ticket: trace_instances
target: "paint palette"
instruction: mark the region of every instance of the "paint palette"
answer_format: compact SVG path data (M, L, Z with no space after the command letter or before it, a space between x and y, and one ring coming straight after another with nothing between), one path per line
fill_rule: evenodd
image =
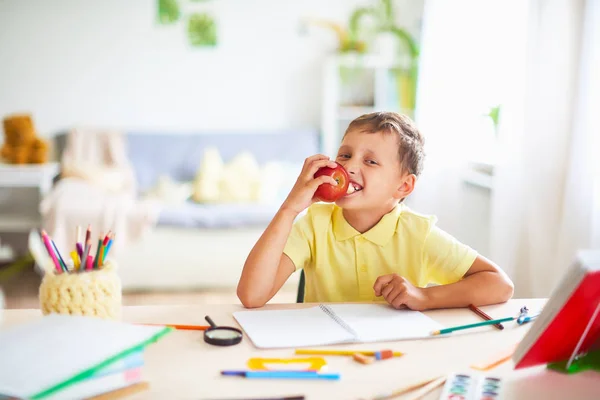
M448 376L439 400L497 400L501 399L501 390L502 382L500 378L488 376L465 374L452 374Z

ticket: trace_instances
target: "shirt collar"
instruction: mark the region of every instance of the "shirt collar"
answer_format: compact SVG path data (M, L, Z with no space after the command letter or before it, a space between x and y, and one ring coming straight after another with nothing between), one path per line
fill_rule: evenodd
M362 234L352 227L344 218L341 208L336 206L334 211L332 220L333 226L333 232L337 241L343 241L360 235L371 242L380 246L387 244L394 234L396 230L398 219L404 207L402 203L400 203L391 211L387 214L372 228L368 231Z

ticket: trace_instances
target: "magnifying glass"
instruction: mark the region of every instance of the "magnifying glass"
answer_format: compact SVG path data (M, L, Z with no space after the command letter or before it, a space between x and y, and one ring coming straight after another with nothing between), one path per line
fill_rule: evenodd
M241 342L243 336L242 331L236 328L231 327L217 326L214 322L209 316L205 316L205 320L210 324L210 328L204 331L204 341L209 344L221 346L229 346L237 344Z

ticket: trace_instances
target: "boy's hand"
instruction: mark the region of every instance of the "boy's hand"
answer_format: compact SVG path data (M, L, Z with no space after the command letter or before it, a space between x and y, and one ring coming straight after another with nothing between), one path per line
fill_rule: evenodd
M301 172L294 186L290 192L287 198L280 208L291 210L298 214L307 208L313 203L317 201L313 194L321 184L326 183L337 185L337 182L330 176L321 176L314 179L314 175L321 167L329 167L334 168L337 164L324 155L315 155L306 159Z
M427 308L427 298L424 289L415 287L408 281L394 272L394 274L384 275L377 278L374 285L375 296L383 296L386 301L396 309L407 307L413 310L421 311Z

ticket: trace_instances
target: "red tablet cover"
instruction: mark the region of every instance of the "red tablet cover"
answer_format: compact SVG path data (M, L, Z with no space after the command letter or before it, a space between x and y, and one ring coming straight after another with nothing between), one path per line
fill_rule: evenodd
M518 347L514 357L516 369L555 362L568 360L576 349L586 330L585 338L581 344L577 354L583 353L588 350L595 344L600 343L600 270L593 267L589 269L583 268L583 274L570 282L564 282L557 292L552 295L556 298L565 297L565 293L559 293L571 286L570 294L563 306L557 309L557 305L552 305L553 297L550 298L539 317ZM582 264L578 272L582 273ZM567 279L573 275L563 278Z

